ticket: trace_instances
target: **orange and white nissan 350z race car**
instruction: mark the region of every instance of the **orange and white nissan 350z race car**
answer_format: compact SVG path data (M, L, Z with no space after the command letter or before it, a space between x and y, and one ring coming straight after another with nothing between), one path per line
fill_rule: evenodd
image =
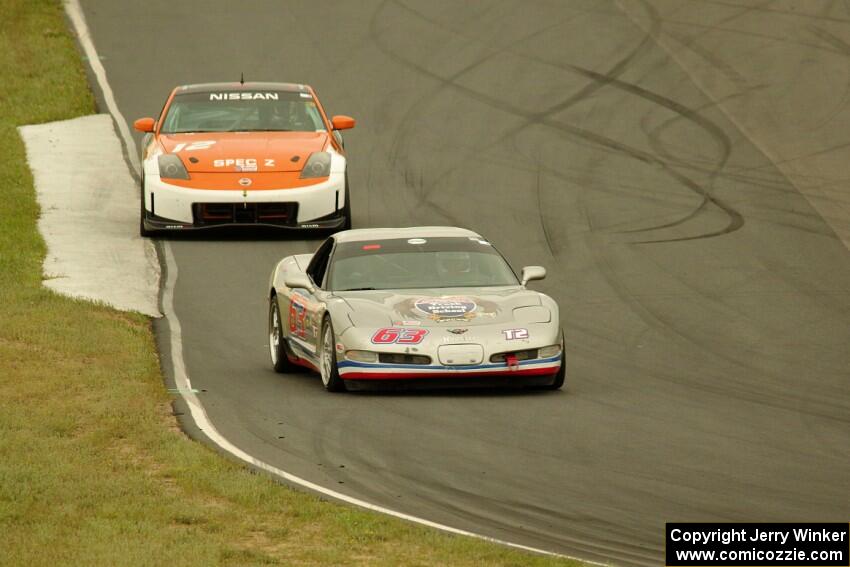
M240 83L192 84L175 88L166 102L158 120L143 118L135 121L134 128L146 133L142 143L142 160L140 232L145 237L157 231L176 231L228 226L276 227L290 229L346 229L351 227L351 210L344 148L340 130L352 128L356 121L346 115L328 118L313 89L306 85L281 83Z

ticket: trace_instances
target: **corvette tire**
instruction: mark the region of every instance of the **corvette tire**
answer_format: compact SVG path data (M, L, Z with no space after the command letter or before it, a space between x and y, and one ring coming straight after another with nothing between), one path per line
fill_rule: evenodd
M565 381L566 367L563 354L562 352L561 359L561 363L560 367L558 371L555 375L551 384L545 385L541 388L548 390L556 390L561 389Z
M561 363L558 372L554 375L550 384L541 385L536 387L536 389L549 390L557 390L562 388L565 382L566 369L564 348L565 344L563 332L562 330L561 337Z
M325 389L331 392L342 392L346 390L346 386L339 374L337 366L335 347L335 337L332 322L329 316L324 319L322 330L322 338L320 348L320 373Z
M270 298L269 307L268 327L269 335L269 346L272 364L275 371L279 373L292 373L297 372L301 368L288 360L286 344L283 333L283 325L276 294Z

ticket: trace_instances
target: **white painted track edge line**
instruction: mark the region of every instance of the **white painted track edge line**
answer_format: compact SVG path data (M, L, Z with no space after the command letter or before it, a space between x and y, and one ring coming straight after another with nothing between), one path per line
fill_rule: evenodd
M287 472L252 456L232 443L219 433L208 417L202 403L194 392L185 366L182 343L182 329L174 308L174 291L177 278L177 266L168 240L162 242L167 275L162 296L162 309L169 326L172 364L176 387L189 407L192 418L197 426L211 441L230 454L251 465L294 484L343 502L359 507L453 534L470 537L502 545L515 549L544 555L567 558L594 565L604 564L495 538L449 526L387 508L334 491ZM105 71L92 41L79 0L64 0L64 8L77 34L78 39L101 89L106 105L125 143L130 162L138 175L140 169L135 144L125 119L119 109L107 80Z
M180 391L190 408L192 418L201 430L218 446L240 459L260 469L293 483L330 497L356 506L455 534L472 537L526 551L553 556L569 557L549 551L497 539L456 528L386 508L327 488L287 472L254 457L233 444L217 431L209 419L201 402L195 394L185 368L182 357L181 327L174 312L173 299L177 267L170 249L167 246L164 250L167 275L166 285L163 295L163 310L171 328L171 349L174 360L175 380Z
M115 124L126 144L130 163L138 175L141 170L138 157L135 152L135 144L131 136L126 120L119 110L112 91L106 78L106 73L91 38L79 0L64 0L65 11L74 27L80 44L88 60L90 66L101 88L105 103L116 124Z

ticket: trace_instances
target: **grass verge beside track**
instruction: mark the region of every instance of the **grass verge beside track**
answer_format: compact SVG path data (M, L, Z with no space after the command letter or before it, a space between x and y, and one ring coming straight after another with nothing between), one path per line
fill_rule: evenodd
M0 0L0 290L0 565L209 565L214 564L357 565L575 565L579 563L529 555L469 538L451 536L394 519L338 505L283 487L267 476L256 474L187 439L177 428L160 372L148 318L58 296L40 285L45 246L35 227L39 212L18 126L71 118L94 112L94 104L75 43L68 31L60 3L52 0Z

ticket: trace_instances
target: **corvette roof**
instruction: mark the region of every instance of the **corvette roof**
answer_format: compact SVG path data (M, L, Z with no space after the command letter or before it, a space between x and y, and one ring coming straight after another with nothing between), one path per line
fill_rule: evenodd
M208 83L187 85L183 85L177 88L178 94L183 94L203 92L221 92L271 90L295 92L305 92L309 89L303 84L268 82L222 82L220 83Z
M421 227L393 228L377 228L346 230L333 235L338 243L407 238L465 237L481 237L477 233L463 228L443 226L425 226Z

